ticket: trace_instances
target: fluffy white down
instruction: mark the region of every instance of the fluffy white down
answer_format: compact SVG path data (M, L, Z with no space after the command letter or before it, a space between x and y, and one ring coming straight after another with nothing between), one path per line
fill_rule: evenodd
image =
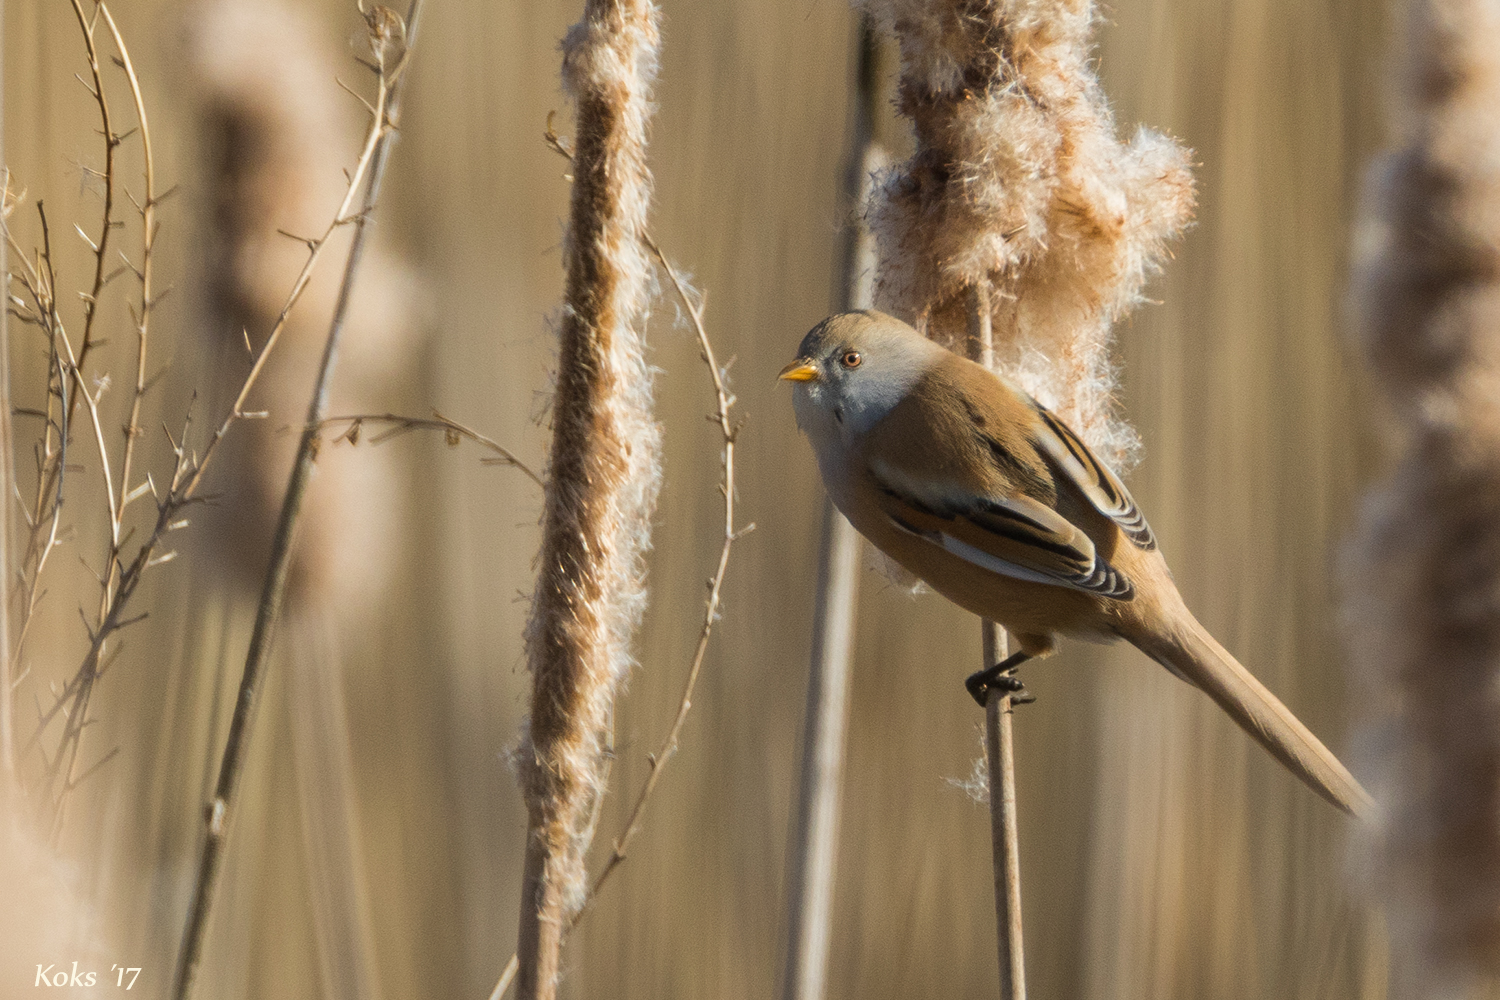
M1095 5L1077 0L999 0L979 9L958 0L865 0L864 7L901 42L903 107L919 107L917 153L882 174L866 214L880 246L875 302L944 345L961 348L965 336L964 291L981 278L992 282L997 364L1044 404L1058 411L1100 455L1119 469L1129 466L1139 448L1136 433L1115 411L1116 369L1111 356L1112 325L1142 302L1144 284L1190 219L1195 201L1187 151L1168 137L1144 128L1122 143L1090 62ZM989 73L990 87L976 93L975 73ZM946 164L946 179L933 179L933 161Z

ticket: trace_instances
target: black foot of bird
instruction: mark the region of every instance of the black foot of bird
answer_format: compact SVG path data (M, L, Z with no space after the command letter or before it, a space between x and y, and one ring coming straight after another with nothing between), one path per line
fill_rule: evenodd
M971 675L965 681L965 686L980 707L986 707L990 690L1009 692L1013 705L1028 704L1036 701L1036 697L1027 690L1020 678L1013 673L1019 665L1030 657L1024 653L1016 653L1000 663Z

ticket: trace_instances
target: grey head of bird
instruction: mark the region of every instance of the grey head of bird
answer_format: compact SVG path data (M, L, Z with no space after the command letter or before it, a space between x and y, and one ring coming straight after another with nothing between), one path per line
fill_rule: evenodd
M798 425L821 454L827 446L846 446L870 430L900 402L945 351L899 319L871 310L833 315L816 326L802 339L797 358L781 371L780 378L794 383L793 401Z

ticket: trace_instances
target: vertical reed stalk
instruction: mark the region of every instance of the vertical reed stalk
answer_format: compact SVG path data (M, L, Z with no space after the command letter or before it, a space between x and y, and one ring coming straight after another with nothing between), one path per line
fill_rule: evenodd
M825 496L819 557L811 658L802 743L802 761L789 854L787 885L787 950L782 975L783 1000L822 1000L825 991L833 912L833 896L845 754L861 549L861 536ZM883 159L873 140L878 85L875 75L876 37L868 16L860 16L857 29L855 90L851 106L850 144L846 159L842 191L843 205L857 208L845 227L835 308L840 312L873 306L874 243L862 218L871 190L871 177Z
M645 605L644 560L659 481L659 431L651 417L651 378L643 353L642 327L649 296L650 263L644 240L651 185L645 157L650 85L655 77L659 39L656 6L649 0L586 0L583 18L563 41L565 81L576 102L576 137L569 223L565 247L566 282L538 577L527 634L528 661L534 679L531 711L515 758L529 817L518 939L518 993L522 1000L549 1000L556 995L562 939L588 896L584 856L592 839L611 752L611 723L616 692L632 664L630 642Z
M372 53L376 61L377 93L369 136L334 225L351 223L355 229L308 413L273 542L269 564L219 772L176 973L173 997L183 1000L192 993L212 903L222 869L223 853L240 779L248 755L249 739L274 629L284 598L298 517L310 483L343 328L399 120L400 88L416 38L422 0L413 0L405 24L387 8L375 6L366 14ZM361 179L364 184L364 196L358 214L349 215Z
M1141 302L1144 282L1191 217L1194 197L1187 152L1165 137L1141 128L1129 143L1121 142L1091 62L1096 10L1091 0L864 0L901 46L900 111L912 121L917 147L912 157L885 174L868 214L881 252L875 297L879 305L946 346L1011 376L1039 400L1061 414L1099 454L1118 468L1132 458L1137 445L1133 429L1115 413L1112 325ZM991 692L985 712L1003 997L1025 997L1010 699ZM1005 647L999 629L984 623L985 667L998 662Z
M991 687L986 696L986 723L985 738L997 924L1000 988L1001 1000L1026 1000L1020 885L1019 839L1013 731L1013 699L1011 693ZM988 282L981 280L969 288L969 357L988 368L994 366L994 342ZM982 670L1004 661L1008 654L1008 641L1004 628L985 618L981 622Z
M9 348L9 308L0 309L0 803L4 803L13 789L15 774L13 687L10 665L10 628L11 522L14 464L11 416ZM0 86L0 216L9 210L9 172L5 165L5 142L4 88ZM4 80L5 22L5 3L0 0L0 80ZM7 241L0 238L0 282L8 289Z
M824 502L812 654L802 741L802 763L790 851L787 893L787 951L783 974L783 1000L820 1000L825 995L828 958L832 940L833 894L845 756L862 538L826 497Z
M1019 836L1013 733L1013 699L1010 693L991 688L987 696L985 737L996 905L1000 990L1001 1000L1026 1000L1020 885ZM1001 662L1007 657L1007 639L1004 630L993 622L981 620L983 668Z

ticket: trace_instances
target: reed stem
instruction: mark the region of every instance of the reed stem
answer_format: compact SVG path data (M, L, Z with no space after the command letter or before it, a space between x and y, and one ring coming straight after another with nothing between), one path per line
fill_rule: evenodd
M861 539L853 527L825 496L823 510L812 647L802 745L802 762L788 863L787 892L787 950L782 976L783 1000L822 1000L825 991L833 912L833 895L853 660ZM857 33L855 92L851 110L850 145L845 167L842 199L851 216L846 228L835 307L837 311L871 308L874 243L862 219L871 186L870 178L881 157L872 137L877 95L874 68L877 42L868 16L860 18Z
M195 883L194 896L180 951L173 996L178 1000L191 996L211 908L222 869L224 847L250 743L250 734L274 631L285 596L295 532L315 462L322 424L327 414L329 390L349 306L399 121L400 87L416 35L423 0L412 0L399 46L390 34L397 30L387 9L374 6L369 14L372 47L379 65L375 111L367 144L337 219L350 221L355 228L308 413L272 545L271 554L214 794L206 819L207 827ZM365 172L365 195L357 216L348 216L361 170Z
M9 651L11 548L10 522L13 472L14 468L11 419L8 309L0 309L0 497L5 498L0 505L0 805L4 802L13 789L15 766L13 691ZM5 211L9 193L9 172L2 167L5 162L4 129L4 90L0 87L0 214ZM0 79L3 79L4 53L4 0L0 0ZM6 241L0 238L0 275L7 274Z
M1013 737L1013 700L1010 693L992 686L987 694L985 739L995 887L1001 1000L1022 1000L1026 997L1020 887L1019 841ZM969 357L990 369L995 362L989 282L981 280L970 287L968 301L969 339ZM1008 641L1004 628L985 618L981 621L982 669L1002 662L1008 656Z

